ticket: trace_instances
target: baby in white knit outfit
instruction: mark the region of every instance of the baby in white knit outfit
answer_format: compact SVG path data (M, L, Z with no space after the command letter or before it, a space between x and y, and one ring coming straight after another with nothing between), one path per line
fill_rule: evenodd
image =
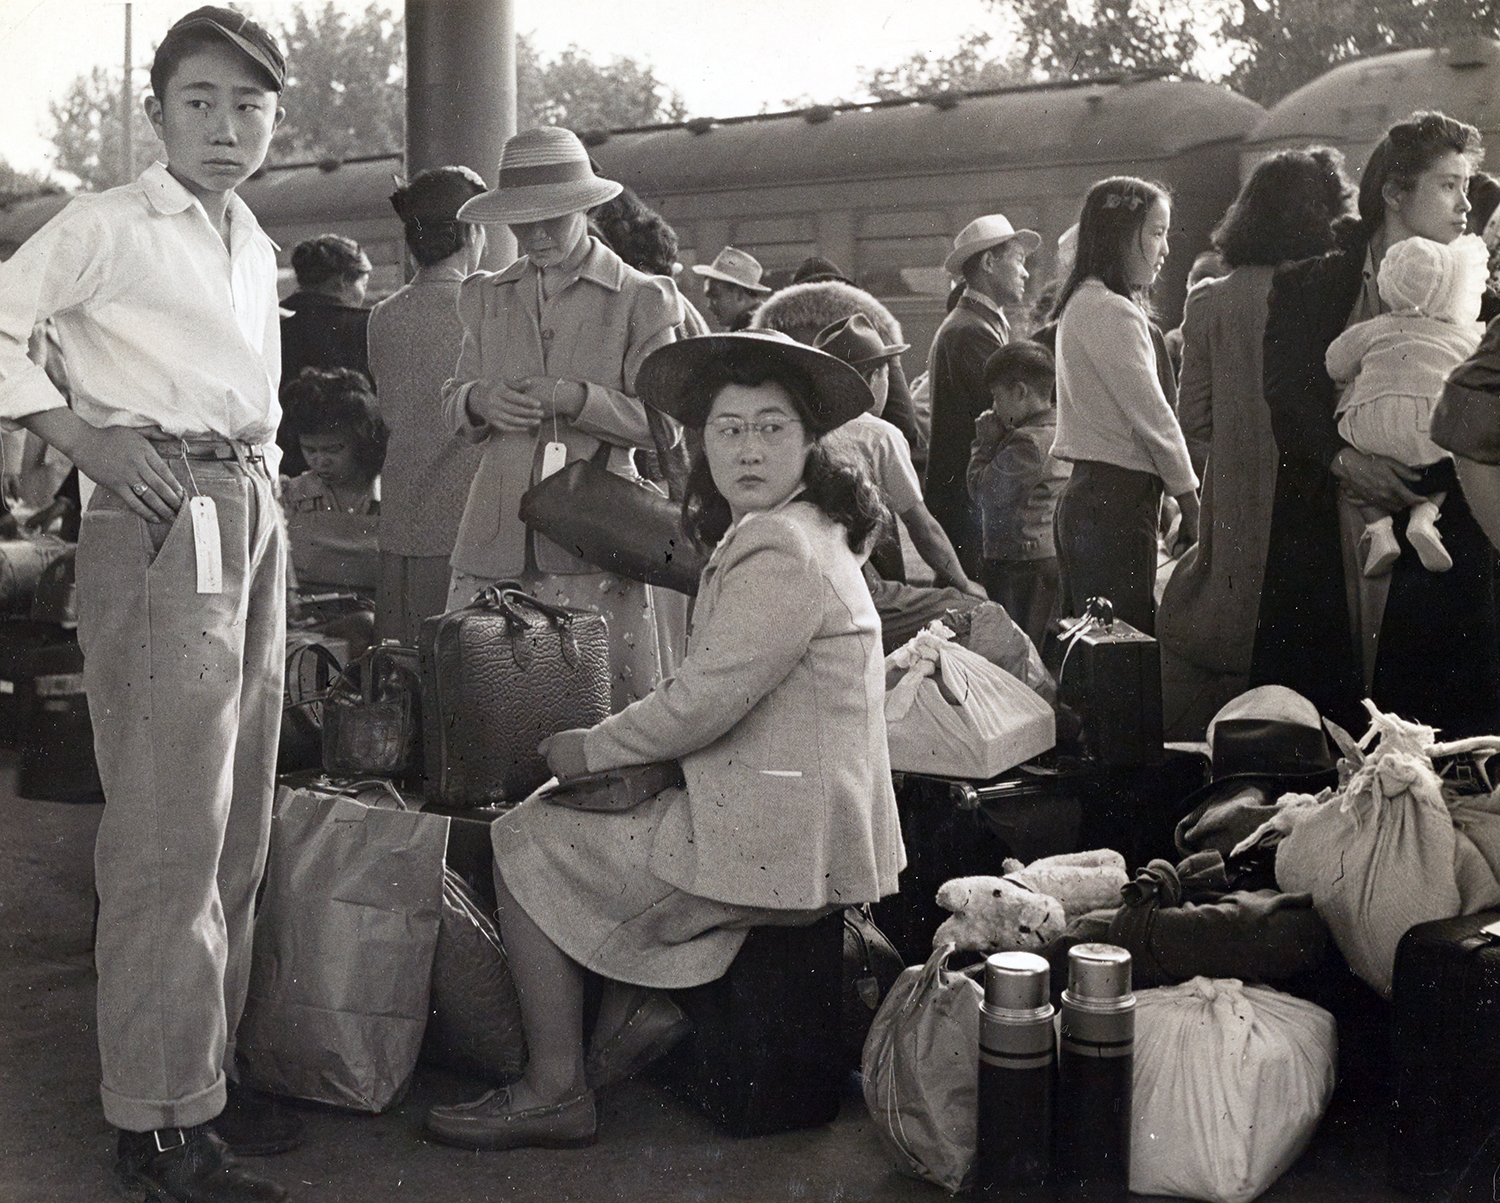
M1424 468L1449 456L1429 437L1431 418L1448 375L1474 351L1485 329L1477 319L1488 270L1486 248L1479 236L1465 234L1447 245L1415 235L1390 245L1376 274L1380 297L1392 310L1349 327L1328 347L1325 366L1335 382L1346 386L1337 410L1339 435L1358 451L1383 456L1413 468ZM1425 569L1446 572L1453 563L1435 526L1446 493L1435 493L1410 509L1405 532ZM1400 554L1390 511L1363 503L1359 510L1366 524L1361 546L1365 547L1364 574L1372 577L1388 573Z

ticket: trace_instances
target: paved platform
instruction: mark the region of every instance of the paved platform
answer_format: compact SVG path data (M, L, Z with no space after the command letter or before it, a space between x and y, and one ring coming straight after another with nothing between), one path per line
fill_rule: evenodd
M378 1117L305 1107L308 1141L300 1151L257 1163L287 1185L298 1203L703 1203L720 1200L777 1203L942 1203L944 1191L894 1173L882 1152L852 1077L839 1118L827 1127L796 1134L742 1140L721 1136L705 1120L649 1081L629 1082L602 1097L600 1143L587 1150L467 1153L427 1142L419 1121L429 1104L471 1097L480 1087L451 1075L420 1069L405 1100ZM99 1108L91 958L92 844L101 808L17 799L13 758L0 751L0 1203L93 1203L114 1198L109 1181L114 1139ZM1266 1203L1391 1203L1404 1198L1384 1187L1385 1128L1382 1109L1337 1096L1310 1150L1265 1196Z

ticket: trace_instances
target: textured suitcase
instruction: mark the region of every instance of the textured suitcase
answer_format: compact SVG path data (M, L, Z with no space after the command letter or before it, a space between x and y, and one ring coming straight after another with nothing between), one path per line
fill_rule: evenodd
M15 746L21 742L26 733L36 706L35 679L40 676L71 671L79 657L75 634L53 623L17 618L0 620L0 746Z
M490 805L520 801L552 775L536 747L546 737L563 729L593 726L608 716L610 697L608 634L604 618L596 612L544 603L514 588L490 587L468 607L426 619L421 626L420 648L427 799L445 806Z
M732 1136L757 1136L821 1126L837 1117L843 1072L842 1021L844 919L836 912L807 927L753 927L727 973L717 981L672 993L674 999L693 1023L693 1030L654 1071Z
M1060 619L1053 629L1056 639L1049 639L1050 665L1058 680L1057 704L1076 713L1081 723L1080 739L1086 754L1101 764L1112 766L1152 765L1162 758L1163 732L1160 654L1156 639L1115 618L1107 600L1094 598L1085 617Z
M73 545L56 536L41 535L30 538L0 540L0 615L26 616L31 613L38 583L46 567L65 552L70 551Z
M1393 990L1394 1100L1389 1174L1392 1185L1420 1197L1444 1195L1451 1200L1491 1199L1491 1180L1500 1161L1495 1132L1500 1122L1500 922L1500 912L1491 912L1416 925L1400 940L1395 960Z

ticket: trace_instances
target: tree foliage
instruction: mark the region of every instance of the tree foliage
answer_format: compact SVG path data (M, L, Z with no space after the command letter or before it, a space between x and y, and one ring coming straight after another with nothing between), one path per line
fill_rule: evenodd
M990 33L975 31L964 37L956 51L946 57L917 53L890 68L877 68L866 72L861 82L870 95L879 100L939 93L945 91L976 91L1030 82L1033 77L1023 57L1015 47L1008 56L995 57L992 47L995 38Z
M53 194L63 191L62 186L47 174L18 169L0 158L0 206L17 200L40 195Z
M1051 79L1157 69L1186 69L1199 50L1199 19L1174 0L1093 0L1092 7L1069 0L990 0L991 7L1010 12L1017 23L1021 60Z
M1490 0L1245 0L1243 7L1225 12L1217 31L1219 42L1237 50L1238 64L1223 82L1267 106L1344 60L1396 50L1440 45L1457 36L1495 36L1500 26L1500 2Z
M293 162L328 158L341 159L400 151L404 143L404 37L401 22L376 4L370 4L356 20L326 1L320 11L299 8L280 36L289 68L282 104L288 114L272 143L271 162Z
M138 98L134 99L129 111L133 141L131 165L122 164L122 124L120 118L122 73L97 66L91 73L76 78L62 99L49 105L54 127L52 138L55 168L76 175L86 189L97 190L110 187L129 179L160 153L160 144Z
M288 78L281 102L287 115L271 144L270 163L352 158L399 152L404 145L405 71L404 33L400 19L375 2L354 17L325 0L320 7L301 7L278 33L288 62ZM679 120L687 114L682 97L658 78L651 67L624 56L600 65L575 46L544 62L524 34L517 43L518 127L557 124L583 131ZM130 172L121 168L120 71L99 67L76 79L62 100L51 105L55 166L78 177L85 188L97 190L124 182L162 152L146 117L138 93L130 111L135 148Z
M580 132L628 127L680 120L688 114L681 95L657 78L652 67L628 57L617 57L606 64L598 64L574 44L550 62L543 62L527 36L517 38L517 128L550 125L563 126Z

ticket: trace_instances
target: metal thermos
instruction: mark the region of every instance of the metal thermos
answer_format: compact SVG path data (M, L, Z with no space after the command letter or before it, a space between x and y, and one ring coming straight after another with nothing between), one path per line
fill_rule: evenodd
M1051 1163L1053 1083L1055 1072L1054 1008L1050 1001L1050 970L1047 960L1028 952L1001 952L986 960L979 1040L977 1150L975 1191L979 1199L1000 1201L1043 1198Z
M1130 952L1111 944L1080 944L1069 950L1068 985L1062 995L1053 1174L1059 1200L1069 1203L1123 1203L1128 1198L1135 1004L1131 978Z

